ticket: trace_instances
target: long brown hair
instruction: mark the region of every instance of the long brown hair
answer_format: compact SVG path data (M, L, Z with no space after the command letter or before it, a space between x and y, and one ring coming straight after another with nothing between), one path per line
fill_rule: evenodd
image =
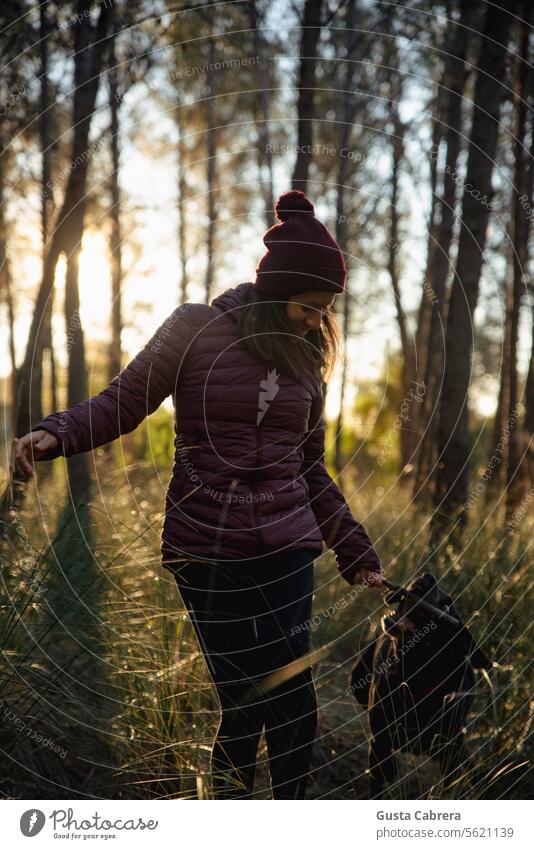
M305 338L299 337L286 311L286 299L261 296L258 292L252 291L245 305L239 309L238 325L240 333L240 344L253 356L275 366L282 372L291 376L300 381L308 373L326 383L330 378L339 352L340 332L332 306L327 306L320 329L308 331Z

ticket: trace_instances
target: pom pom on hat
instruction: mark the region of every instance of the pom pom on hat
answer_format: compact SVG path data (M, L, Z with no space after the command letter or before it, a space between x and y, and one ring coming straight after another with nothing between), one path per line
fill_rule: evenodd
M286 221L289 217L297 212L307 212L314 215L314 206L302 191L294 190L281 195L278 200L274 208L277 217L281 222Z
M315 217L313 205L302 191L294 190L281 194L273 208L280 223L274 225L264 235L263 240L267 250L260 260L256 269L255 289L262 294L286 297L308 290L328 291L338 294L344 291L346 271L341 248L325 226Z

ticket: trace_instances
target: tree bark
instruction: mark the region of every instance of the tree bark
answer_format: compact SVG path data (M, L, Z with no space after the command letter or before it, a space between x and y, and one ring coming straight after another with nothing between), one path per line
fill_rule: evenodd
M339 409L336 425L334 465L337 473L341 473L344 467L344 461L342 447L342 438L344 426L344 405L348 366L348 340L350 323L351 303L349 284L350 276L349 258L345 249L348 241L348 231L346 203L350 178L351 162L347 156L339 156L339 166L337 176L336 229L336 240L345 252L345 262L347 269L347 279L346 288L343 298L342 329L344 349L341 370ZM358 34L354 32L356 21L356 0L348 0L346 10L346 44L345 67L342 101L342 118L339 135L339 150L348 149L357 106L355 97L353 93L356 64L354 60L357 54Z
M387 251L387 267L393 291L402 353L402 408L399 412L400 417L407 420L399 429L399 439L400 443L399 460L400 480L403 480L402 472L408 466L410 458L412 421L409 416L404 416L403 411L410 408L410 401L415 391L411 386L415 369L415 351L413 341L410 337L408 324L401 297L398 258L400 241L399 190L399 174L404 152L404 126L397 111L400 98L400 88L390 105L390 117L392 122L391 149L392 160L388 250Z
M439 205L437 201L438 161L437 153L443 137L443 129L441 117L442 111L443 92L442 87L438 84L438 92L435 101L432 125L432 141L430 157L430 186L431 204L427 230L428 230L426 257L426 266L420 303L418 311L415 344L417 355L415 379L423 380L426 366L426 360L431 309L431 302L427 296L425 283L429 278L433 252L437 241L438 217ZM417 412L413 403L412 408L412 417L414 421L414 426L417 427Z
M443 329L446 317L447 283L450 270L450 253L454 230L456 199L456 175L461 143L462 117L462 99L467 77L466 60L474 14L473 4L468 0L460 0L460 17L458 25L451 24L451 35L446 47L447 56L440 85L443 96L438 120L444 127L444 140L446 147L446 158L442 181L442 190L437 203L438 224L435 229L435 244L431 250L427 276L423 284L422 301L426 303L425 325L421 332L420 345L424 352L422 358L422 369L417 381L424 386L422 403L414 405L414 424L417 434L419 446L415 451L414 460L416 467L414 486L414 495L420 492L431 493L431 481L437 455L437 435L439 392L443 366ZM437 148L433 155L437 161Z
M528 65L530 24L532 17L532 7L530 3L523 3L521 16L519 53L517 57L514 94L515 114L514 153L514 189L512 211L513 253L511 259L512 278L508 289L507 324L509 339L509 353L507 357L509 370L508 393L503 395L508 401L507 419L515 424L510 430L506 468L506 494L505 521L509 522L515 509L522 499L523 491L520 425L515 420L518 416L518 381L517 358L520 307L524 286L524 276L528 267L528 249L530 221L523 208L526 197L532 210L533 191L532 180L533 169L527 165L526 133L528 82L533 80Z
M267 70L264 63L265 55L264 40L261 33L260 26L263 22L263 17L260 17L257 0L250 0L248 5L251 29L253 34L253 47L254 55L259 61L256 67L256 76L259 93L259 103L255 117L258 136L258 160L260 172L260 184L264 199L265 221L268 230L274 224L274 182L273 157L270 148L270 136L269 84ZM267 172L267 180L263 179L263 172Z
M111 279L111 338L109 352L108 383L120 372L122 363L121 337L122 329L122 239L121 216L121 194L119 181L120 167L120 117L119 113L122 97L119 88L116 53L117 24L115 11L112 7L112 29L109 41L108 62L108 76L110 119L110 148L112 167L110 181L110 206L109 215L111 226L109 245L110 251Z
M55 271L59 257L64 252L70 260L70 273L68 287L72 289L77 271L77 253L82 233L89 157L88 142L102 64L105 38L107 34L109 14L106 2L102 1L95 32L90 23L91 0L79 0L76 6L74 82L72 165L67 182L64 200L50 237L49 246L43 266L43 274L35 304L25 356L19 372L18 397L14 412L14 434L20 437L30 430L34 419L30 401L34 354L41 332L42 318L54 286ZM4 495L2 506L5 511L7 504L17 500L28 478L16 466ZM69 361L83 352L83 335L75 329L73 344L79 346L76 354L70 352ZM72 386L72 395L76 395L77 388ZM74 297L69 296L71 302L75 301Z
M38 126L41 158L41 229L43 264L46 252L53 206L51 107L49 87L49 48L50 26L48 16L47 4L43 3L39 7L39 48L40 68L39 81L40 85ZM44 351L49 350L53 358L52 322L53 302L53 291L42 316L41 331L35 347L32 373L31 396L32 415L38 422L43 416L43 367Z
M321 16L323 0L306 0L304 9L301 32L299 76L297 86L298 95L297 108L297 154L292 179L292 189L297 189L306 193L310 166L313 149L313 121L315 117L315 76L317 60L317 47L321 30Z
M487 6L475 86L472 124L462 209L462 216L455 276L452 285L446 328L444 373L438 432L439 454L432 529L446 528L458 518L460 525L465 522L468 478L469 444L468 419L468 396L473 346L473 317L477 302L492 191L492 175L497 142L506 58L506 48L515 4L508 11L496 6Z
M188 280L187 265L187 245L186 234L187 230L186 209L186 195L187 187L185 161L185 146L183 136L183 131L181 111L181 103L179 102L175 111L175 122L178 134L177 151L178 162L177 163L177 199L179 260L180 266L179 303L185 303L187 300Z
M8 346L11 368L11 397L15 407L18 394L18 378L16 362L14 334L15 314L12 285L11 269L8 248L8 240L6 214L5 171L8 166L9 155L7 151L0 158L0 293L5 301L8 324Z
M534 318L531 319L531 346L529 362L525 388L525 412L522 430L524 439L526 472L529 486L534 487ZM531 303L534 299L534 285L529 288ZM530 155L534 152L534 144ZM534 140L534 125L533 127L533 142ZM532 161L529 166L532 170Z
M216 90L215 73L212 69L216 59L216 45L215 38L212 34L209 40L209 69L207 73L206 111L207 127L207 156L206 163L207 171L206 176L207 214L206 251L205 296L205 301L207 305L211 302L214 277L214 258L216 223L217 208L216 199L216 176L217 134L215 127L216 119L215 100Z

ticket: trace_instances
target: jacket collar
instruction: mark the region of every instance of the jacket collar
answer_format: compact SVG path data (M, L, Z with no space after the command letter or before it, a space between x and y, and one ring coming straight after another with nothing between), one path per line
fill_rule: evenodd
M226 313L237 323L239 314L239 307L245 305L254 289L254 284L251 282L244 282L232 288L230 288L212 300L211 305Z

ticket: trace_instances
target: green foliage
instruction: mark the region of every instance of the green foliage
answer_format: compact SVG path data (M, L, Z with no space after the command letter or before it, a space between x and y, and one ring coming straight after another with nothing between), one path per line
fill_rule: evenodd
M396 473L398 466L398 454L399 412L402 402L401 375L401 361L398 355L389 356L387 371L374 380L360 380L357 385L357 396L354 408L355 427L345 426L342 437L342 449L344 458L351 458L347 465L356 467L359 476L364 477L372 474L375 481ZM333 458L334 444L334 422L329 424L327 444L329 461Z
M148 418L144 420L141 426L141 440L142 448L141 459L152 463L156 469L164 471L170 469L173 459L174 423L173 414L161 407Z

